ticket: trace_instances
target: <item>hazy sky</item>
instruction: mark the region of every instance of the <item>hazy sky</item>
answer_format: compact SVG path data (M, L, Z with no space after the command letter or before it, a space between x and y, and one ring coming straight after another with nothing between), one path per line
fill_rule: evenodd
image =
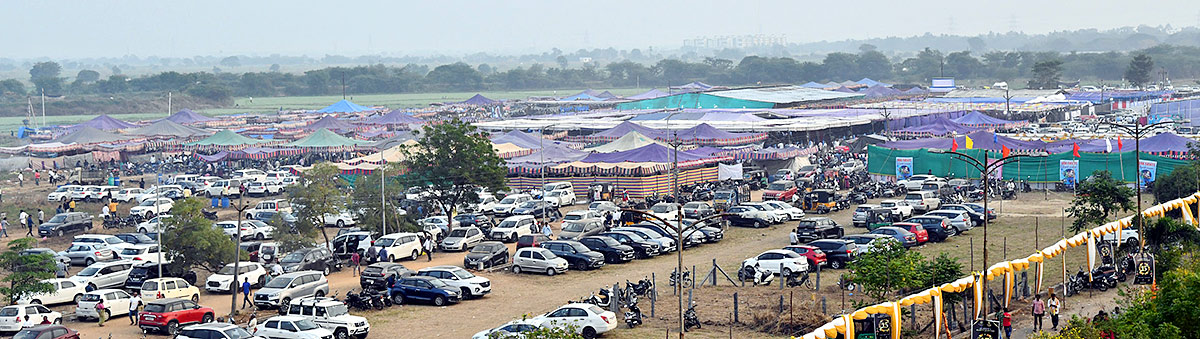
M184 0L29 1L5 0L0 3L0 57L31 58L115 57L124 55L188 57L198 55L358 55L461 54L475 52L511 54L538 53L554 47L569 51L587 47L644 48L679 48L683 39L701 36L756 34L786 35L789 42L801 42L918 35L926 32L968 35L1016 30L1032 33L1089 28L1103 29L1142 25L1200 26L1200 0L1162 0L1145 3L1108 0L1085 1L1077 0L931 1L919 0L792 1L725 0L650 1L644 0L558 1L525 0L519 1L345 1L311 0L268 1Z

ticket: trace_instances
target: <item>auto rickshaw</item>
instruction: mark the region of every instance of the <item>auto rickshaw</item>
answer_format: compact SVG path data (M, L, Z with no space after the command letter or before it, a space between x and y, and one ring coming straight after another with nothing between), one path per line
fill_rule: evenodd
M867 228L869 231L874 230L880 227L891 226L893 223L901 221L901 217L889 208L874 208L866 211Z
M803 208L808 211L814 211L821 214L827 213L838 210L840 209L835 191L831 189L817 189L806 193L804 197Z

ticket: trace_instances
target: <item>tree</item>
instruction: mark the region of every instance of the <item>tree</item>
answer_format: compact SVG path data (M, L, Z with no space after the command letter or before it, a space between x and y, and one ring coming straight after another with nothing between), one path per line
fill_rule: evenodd
M502 159L496 155L486 133L479 131L471 124L455 119L442 124L427 126L418 133L418 144L405 149L404 153L406 158L402 164L409 170L406 181L410 185L429 185L433 200L441 204L442 209L452 216L455 207L461 202L474 202L479 198L475 188L481 187L494 192L506 187L506 177L507 170Z
M1151 56L1144 54L1139 54L1134 56L1125 72L1125 78L1133 85L1139 88L1143 88L1147 85L1151 83L1151 75L1154 65Z
M54 278L57 268L55 260L51 254L21 255L20 252L34 247L37 243L36 238L29 237L21 238L9 242L7 251L0 253L0 266L9 272L0 281L7 282L7 286L0 286L0 294L4 295L11 304L22 298L42 293L49 293L54 291L55 287L51 284L42 281Z
M568 67L568 60L565 56L561 55L560 55L556 57L556 62L559 66L560 68L565 69Z
M872 78L878 80L892 77L892 65L887 56L882 53L872 49L868 50L864 50L859 53L857 57L857 68L861 76Z
M62 68L58 63L50 61L40 62L33 65L29 72L31 77L31 82L33 82L36 90L40 92L44 91L48 95L57 95L61 94L63 80L60 76Z
M236 56L230 56L225 58L224 58L220 61L220 65L223 66L232 68L237 67L241 65L240 62L239 58Z
M108 76L110 77L106 80L101 80L96 83L101 92L112 94L125 92L129 90L129 79L123 75L116 74Z
M288 247L292 249L307 247L316 233L320 233L325 243L329 246L329 238L322 229L325 225L323 216L340 214L346 207L346 195L341 189L345 182L340 177L340 171L330 163L323 162L317 164L303 173L304 185L291 185L288 189L296 215L296 229L292 232L290 237L286 236L281 241L281 247Z
M77 73L75 81L79 83L89 83L96 82L100 77L100 73L94 70L90 70L84 69L86 70L81 70Z
M437 89L448 90L475 90L482 87L482 75L468 64L462 62L458 62L453 64L443 65L437 67L426 75L426 80Z
M1107 171L1097 171L1090 177L1078 184L1076 195L1072 202L1072 206L1068 208L1068 212L1071 216L1077 218L1072 222L1071 232L1079 232L1091 226L1098 226L1108 221L1110 215L1118 211L1129 211L1135 207L1134 191L1130 188L1112 178L1111 173Z
M857 56L849 53L836 52L827 54L822 63L831 79L835 80L842 79L848 79L853 80L859 73L857 62Z
M1046 60L1035 63L1032 69L1032 77L1028 82L1028 88L1045 89L1057 89L1059 86L1062 70L1063 61L1056 59Z
M1156 201L1164 202L1191 195L1195 193L1200 185L1197 181L1200 174L1200 163L1194 162L1187 166L1176 166L1169 175L1164 176L1160 176L1151 184L1149 188L1153 193Z
M269 70L271 72L280 72L281 68L280 64L277 63L270 65Z
M901 293L919 288L928 288L926 272L923 272L922 256L918 252L906 250L896 241L884 243L876 243L871 250L861 255L855 260L849 264L850 276L853 281L860 284L867 295L877 302L886 300L894 293ZM961 265L957 268L961 271Z
M25 85L18 80L14 79L8 79L0 81L0 95L26 95L27 93Z
M416 232L420 229L404 215L400 214L396 199L389 199L388 208L383 208L383 202L382 193L391 193L385 196L395 197L402 194L404 188L396 177L388 177L383 184L387 186L381 192L381 175L399 174L399 165L393 163L382 166L371 174L361 177L355 181L355 188L351 194L348 208L356 214L356 222L367 230L381 234L385 234L393 232ZM387 228L383 228L383 213L387 213Z
M182 267L193 268L197 267L209 272L214 273L223 268L225 264L233 262L236 245L230 237L203 216L202 211L205 202L198 198L193 197L177 201L170 211L172 217L163 222L164 229L161 233L164 260L169 260L176 264L182 264Z
M952 52L946 56L946 72L948 75L960 78L970 78L976 75L976 72L983 69L983 65L979 60L972 56L969 51Z

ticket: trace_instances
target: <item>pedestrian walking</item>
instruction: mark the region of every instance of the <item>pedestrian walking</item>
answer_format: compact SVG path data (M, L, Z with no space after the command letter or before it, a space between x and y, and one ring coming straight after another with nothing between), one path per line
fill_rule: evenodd
M137 325L137 317L142 301L138 292L134 292L129 304L129 309L130 325Z
M389 258L386 248L381 248L378 252L378 261L382 262L386 261L390 261Z
M1056 331L1059 323L1059 313L1062 306L1061 300L1057 297L1055 293L1051 293L1046 305L1049 309L1052 326L1052 331Z
M23 187L23 173L20 173L19 171L18 176L19 187Z
M1045 303L1041 299L1039 294L1035 294L1034 300L1031 304L1031 314L1033 315L1034 321L1033 328L1035 332L1042 330L1042 321L1045 311Z
M71 212L75 212L76 207L76 203L75 199L71 199L68 203L68 211Z
M250 291L251 293L251 285L248 280L248 278L244 278L244 280L241 286L242 291L243 295L243 302L241 308L244 309L247 304L254 305L250 302L251 298Z
M430 236L426 236L425 239L423 246L425 250L427 257L427 261L432 261L433 243Z
M368 257L365 259L372 263L376 261L377 259L377 250L375 246L371 246L367 251L366 256Z
M1011 312L1008 308L1004 308L1001 314L1002 327L1003 327L1005 335L1004 338L1007 339L1012 339L1012 328L1011 324L1012 318L1014 312Z
M107 320L108 316L106 308L103 302L103 297L95 306L97 311L98 319L98 326L103 327L106 320Z
M8 237L7 229L9 228L9 223L6 216L2 219L0 219L0 235L2 235L2 237Z
M139 181L139 188L141 189L145 189L145 182L144 178L140 178Z
M353 252L350 257L350 260L353 266L352 276L356 276L361 273L360 272L360 265L361 257L357 252Z
M542 224L541 233L542 233L548 237L550 237L554 234L552 234L552 230L547 222Z
M40 174L39 170L34 172L35 186L39 186L40 184Z
M19 222L21 226L27 228L27 236L32 237L35 235L32 233L32 223L31 219L28 213L21 209L19 216Z
M45 215L43 210L39 208L38 213L38 224L39 226L45 222Z

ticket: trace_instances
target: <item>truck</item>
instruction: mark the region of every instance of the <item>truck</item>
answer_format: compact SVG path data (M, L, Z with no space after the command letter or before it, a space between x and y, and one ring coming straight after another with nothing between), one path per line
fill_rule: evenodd
M716 191L714 195L714 207L720 211L724 211L730 207L749 201L748 196L744 195L736 189L731 188L729 189L721 189Z
M109 177L108 173L106 171L98 169L92 169L77 167L72 169L67 181L79 185L106 185Z

